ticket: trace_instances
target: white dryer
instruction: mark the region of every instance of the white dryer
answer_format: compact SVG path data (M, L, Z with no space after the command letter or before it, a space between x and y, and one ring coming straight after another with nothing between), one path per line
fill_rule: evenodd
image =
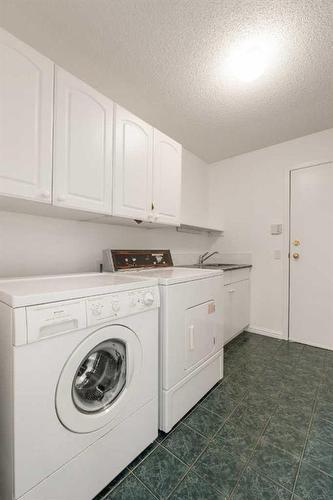
M43 277L0 281L0 392L1 399L0 422L0 439L2 450L0 461L0 498L4 500L20 499L25 500L90 500L156 438L158 426L158 317L159 293L156 281L106 274Z
M213 270L173 267L170 251L162 250L139 251L135 250L105 250L103 260L104 270L135 272L143 278L158 278L161 299L160 318L160 378L159 401L159 428L167 433L223 376L223 273L218 269Z

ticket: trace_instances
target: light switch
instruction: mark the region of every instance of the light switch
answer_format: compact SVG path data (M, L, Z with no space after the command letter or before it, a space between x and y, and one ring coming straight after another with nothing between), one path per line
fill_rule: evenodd
M271 235L278 235L282 234L282 224L271 224L270 231Z

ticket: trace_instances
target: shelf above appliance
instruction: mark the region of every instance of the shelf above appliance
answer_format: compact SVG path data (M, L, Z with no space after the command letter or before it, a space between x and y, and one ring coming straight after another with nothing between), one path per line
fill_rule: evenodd
M176 228L177 231L186 233L199 234L205 232L213 236L223 236L224 230L221 228L206 226L199 226L190 224L186 224L182 223L179 227Z

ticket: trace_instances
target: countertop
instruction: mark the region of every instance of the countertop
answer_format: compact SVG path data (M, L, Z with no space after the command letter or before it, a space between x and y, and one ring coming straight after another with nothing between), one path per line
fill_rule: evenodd
M229 264L217 263L213 263L211 264L200 264L184 265L178 267L182 267L196 268L207 269L220 269L225 272L240 269L248 268L252 268L252 264Z

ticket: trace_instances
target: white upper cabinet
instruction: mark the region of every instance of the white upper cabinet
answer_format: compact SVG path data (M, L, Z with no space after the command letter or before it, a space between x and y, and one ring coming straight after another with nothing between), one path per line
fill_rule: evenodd
M55 205L80 209L100 213L111 213L112 201L112 150L113 102L80 80L60 68L56 68L55 81L55 112L54 135L54 168L53 201Z
M181 158L182 150L180 145L143 121L119 106L117 106L115 116L115 154L113 188L113 215L173 225L178 225L180 217L181 178Z
M0 29L0 194L51 203L52 158L52 120L53 98L53 63L5 31Z
M115 156L113 182L113 215L127 217L146 221L151 219L152 187L153 131L152 127L126 110L117 105L115 115Z
M58 67L51 61L0 28L0 196L29 199L72 209L171 225L180 225L182 146L120 106L114 106L112 101L74 76Z
M182 149L181 145L171 139L161 132L155 129L154 132L154 146L153 169L153 207L154 221L172 225L179 225L180 221L181 180L182 154Z

